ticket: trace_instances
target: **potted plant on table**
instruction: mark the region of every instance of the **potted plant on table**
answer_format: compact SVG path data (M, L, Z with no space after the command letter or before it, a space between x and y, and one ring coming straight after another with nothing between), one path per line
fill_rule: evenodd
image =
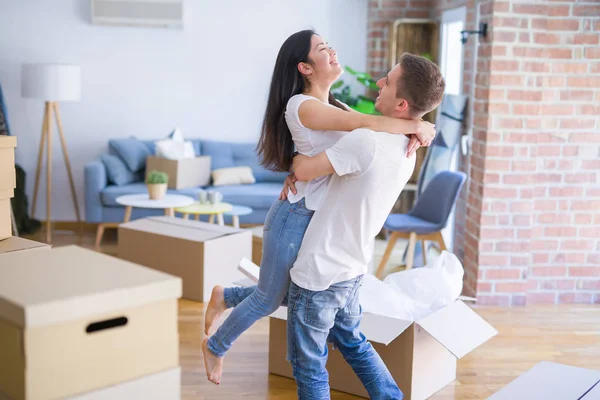
M166 173L154 170L151 170L146 178L146 183L150 200L158 200L162 199L165 195L167 190L168 176Z

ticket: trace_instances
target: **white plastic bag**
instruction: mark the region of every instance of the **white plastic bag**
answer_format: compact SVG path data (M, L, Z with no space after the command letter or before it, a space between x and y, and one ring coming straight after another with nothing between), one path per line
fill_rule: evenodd
M160 157L173 160L177 160L189 158L195 158L196 156L192 143L189 141L185 141L181 132L177 127L173 132L170 138L161 140L155 142L155 152L157 157Z
M435 261L425 267L402 271L389 275L382 281L371 275L366 276L360 294L360 299L363 311L407 320L416 321L428 315L458 299L462 291L464 270L461 263L455 255L447 251L443 251Z

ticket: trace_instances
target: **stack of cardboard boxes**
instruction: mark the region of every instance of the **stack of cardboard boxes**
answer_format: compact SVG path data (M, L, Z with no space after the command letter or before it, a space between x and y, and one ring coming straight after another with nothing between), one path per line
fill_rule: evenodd
M181 279L176 277L109 256L75 246L67 246L44 251L16 251L0 255L0 399L23 400L69 399L88 400L110 399L115 400L144 399L171 400L180 399L180 380L177 300L181 295Z
M0 241L9 238L12 232L11 215L11 199L14 195L14 189L16 188L15 157L16 137L10 136L0 136Z

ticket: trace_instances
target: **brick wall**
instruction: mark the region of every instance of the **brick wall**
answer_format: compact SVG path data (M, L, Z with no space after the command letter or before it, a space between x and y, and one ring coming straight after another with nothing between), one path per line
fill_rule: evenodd
M473 134L472 150L461 166L470 176L457 207L456 252L462 259L465 269L465 293L477 296L480 304L517 305L533 303L600 302L600 19L600 4L596 1L446 0L432 3L431 17L439 17L444 9L467 5L467 29L475 28L477 17L490 23L488 39L478 41L472 36L465 48L464 93L470 96L469 126Z

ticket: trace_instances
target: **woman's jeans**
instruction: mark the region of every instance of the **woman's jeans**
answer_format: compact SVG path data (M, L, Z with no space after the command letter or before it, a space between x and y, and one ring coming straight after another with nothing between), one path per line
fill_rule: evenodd
M306 208L303 199L293 205L286 200L278 200L271 207L266 217L263 238L263 252L258 285L246 288L238 287L226 288L224 293L225 303L228 308L235 307L228 317L213 336L208 340L208 348L215 356L223 357L238 337L258 320L273 313L284 302L290 285L290 270L296 260L304 235L314 212Z

